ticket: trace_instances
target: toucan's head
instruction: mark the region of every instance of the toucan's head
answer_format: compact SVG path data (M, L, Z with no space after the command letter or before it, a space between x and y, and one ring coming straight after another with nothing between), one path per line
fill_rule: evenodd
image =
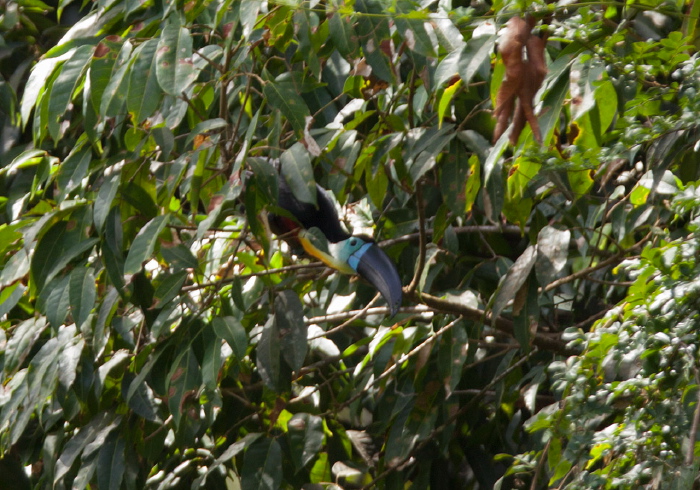
M307 253L319 259L330 267L347 274L358 274L369 282L381 293L391 310L392 316L397 312L402 300L402 287L398 273L392 261L377 244L367 237L353 236L335 243L329 242L319 228L313 227L299 232L299 240Z

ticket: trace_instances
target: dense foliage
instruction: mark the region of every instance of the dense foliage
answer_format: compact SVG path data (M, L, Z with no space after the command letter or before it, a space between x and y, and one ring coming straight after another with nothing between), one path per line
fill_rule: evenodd
M113 0L47 5L38 0L2 3L0 79L0 370L0 480L26 488L432 488L692 488L698 472L700 405L697 332L700 264L700 61L696 48L700 2L656 0L617 2L414 2L409 0L301 1L196 0L188 3ZM332 191L346 227L373 236L395 262L404 283L404 308L392 319L371 286L298 255L269 231L266 216L276 208L280 177L300 196L313 194L315 182ZM528 59L501 53L513 17L527 18L530 39L544 44L547 73L541 86L512 68ZM539 118L494 139L494 107L506 92L519 95L519 105L498 113L499 125L534 106Z

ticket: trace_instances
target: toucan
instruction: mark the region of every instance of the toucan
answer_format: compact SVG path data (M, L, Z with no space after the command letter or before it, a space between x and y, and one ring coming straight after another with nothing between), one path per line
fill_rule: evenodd
M352 235L346 232L341 225L334 203L323 188L316 184L316 204L300 201L294 194L284 176L279 177L278 196L278 206L294 218L272 213L268 217L272 230L278 235L292 233L309 255L319 259L328 266L345 274L358 274L372 284L381 294L391 310L391 316L395 315L402 303L402 288L401 281L395 266L389 257L371 238L361 235Z

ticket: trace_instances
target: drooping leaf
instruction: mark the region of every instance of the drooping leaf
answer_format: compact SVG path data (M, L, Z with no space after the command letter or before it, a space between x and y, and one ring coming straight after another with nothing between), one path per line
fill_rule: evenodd
M315 205L317 204L316 195L316 184L313 175L313 170L308 152L301 144L297 143L281 155L281 177L285 179L297 200Z
M302 367L308 350L307 337L307 326L304 320L303 311L303 307L297 295L293 291L285 290L278 295L275 311L275 323L278 329L280 337L280 347L284 359L291 369L296 372Z
M191 346L182 350L180 354L172 365L167 378L168 394L168 406L173 417L176 425L179 425L183 415L188 416L186 405L191 404L198 404L198 400L194 396L201 383L201 370L194 351ZM138 390L134 393L138 396Z
M104 444L99 451L97 470L97 480L100 489L111 490L116 490L120 489L124 475L126 463L125 453L126 445L124 438L117 432L112 432L107 438Z
M193 62L193 41L189 29L180 26L176 20L172 20L164 27L159 40L155 59L157 80L164 92L174 96L178 96L187 90L196 77Z
M158 240L158 236L168 223L169 219L169 215L162 215L154 218L143 227L136 236L132 244L124 264L124 275L132 275L139 271L146 260L150 259L152 255Z
M162 98L162 93L156 75L156 71L158 40L150 39L137 47L134 53L135 60L129 76L128 91L126 102L127 110L131 113L136 124L140 124L144 119L152 115L159 105Z
M516 294L525 283L537 260L537 245L530 245L518 258L515 263L511 266L506 275L500 282L499 287L494 296L492 308L492 313L494 321L500 314L509 302L515 298Z
M289 441L292 452L292 459L297 472L305 467L312 459L316 457L322 447L324 437L322 419L318 416L306 413L297 413L287 422Z
M283 75L273 81L268 81L263 88L263 93L269 104L279 109L289 122L294 130L299 134L303 134L304 129L306 126L306 119L310 114L309 109L304 100L298 93L298 88L293 81Z
M571 234L570 230L563 230L555 228L551 226L546 226L539 231L537 242L537 260L535 269L540 286L544 287L562 275L567 264Z
M28 319L22 322L16 327L5 348L5 353L4 368L5 372L12 372L21 366L38 338L46 327L47 323L45 319L41 317Z
M281 448L276 439L266 438L258 439L250 445L246 451L241 472L241 486L242 490L275 490L279 488L282 482L282 473L280 469L282 461L282 453Z
M76 88L91 57L94 50L94 46L88 45L84 45L77 48L67 61L61 67L60 72L53 85L51 91L48 109L51 116L49 120L49 130L54 140L58 140L60 128L59 121L66 111Z
M280 332L274 317L270 317L262 330L256 349L256 364L263 382L272 389L276 389L280 379Z
M227 342L232 349L234 354L239 361L244 358L248 345L247 333L238 319L232 316L218 317L213 319L213 327L216 334Z
M94 307L96 298L95 277L91 268L83 267L78 267L71 273L70 286L70 300L72 316L77 326L80 327L85 323Z

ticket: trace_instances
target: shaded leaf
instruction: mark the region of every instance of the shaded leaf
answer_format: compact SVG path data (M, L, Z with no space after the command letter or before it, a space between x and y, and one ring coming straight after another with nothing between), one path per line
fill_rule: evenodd
M158 240L158 236L168 223L169 219L168 215L157 216L147 223L139 232L136 236L131 246L124 265L124 275L131 275L141 270L143 263L151 258Z
M281 351L284 359L294 372L298 372L303 365L308 350L307 337L307 326L304 320L303 307L298 297L293 291L286 290L279 293L275 307L275 321L280 337Z
M282 154L280 158L281 164L281 176L285 179L297 200L315 205L317 205L317 199L316 184L313 175L313 170L308 152L301 144L297 143Z
M102 490L119 490L124 476L126 462L125 453L126 444L124 439L119 433L113 432L107 437L98 454L97 479L98 486Z
M494 296L492 307L492 315L494 322L509 302L515 298L516 294L525 283L537 260L537 245L530 245L518 258L508 271L505 277L500 281L499 286Z
M292 460L297 471L301 470L304 467L318 454L322 447L324 435L323 430L323 425L321 417L306 413L297 413L287 423L288 429L289 443L291 448Z
M77 326L80 328L86 320L94 307L96 295L95 282L95 278L91 268L82 267L78 267L71 273L70 286L70 300L72 316Z
M263 88L263 95L273 107L278 108L298 134L303 134L306 124L306 118L310 116L309 109L304 100L297 91L298 90L293 81L287 79L283 74L282 76L274 81L268 81Z
M226 341L232 349L235 356L240 362L245 356L248 344L248 339L246 331L239 320L231 315L224 317L215 317L212 322L215 333Z
M256 349L256 365L263 381L270 389L276 389L279 383L280 371L280 342L279 340L280 334L274 317L270 317L262 330Z
M282 452L279 443L274 439L265 438L263 439L258 439L250 445L246 451L241 472L241 486L242 490L275 490L281 487L282 479L282 473L280 469L282 462Z

